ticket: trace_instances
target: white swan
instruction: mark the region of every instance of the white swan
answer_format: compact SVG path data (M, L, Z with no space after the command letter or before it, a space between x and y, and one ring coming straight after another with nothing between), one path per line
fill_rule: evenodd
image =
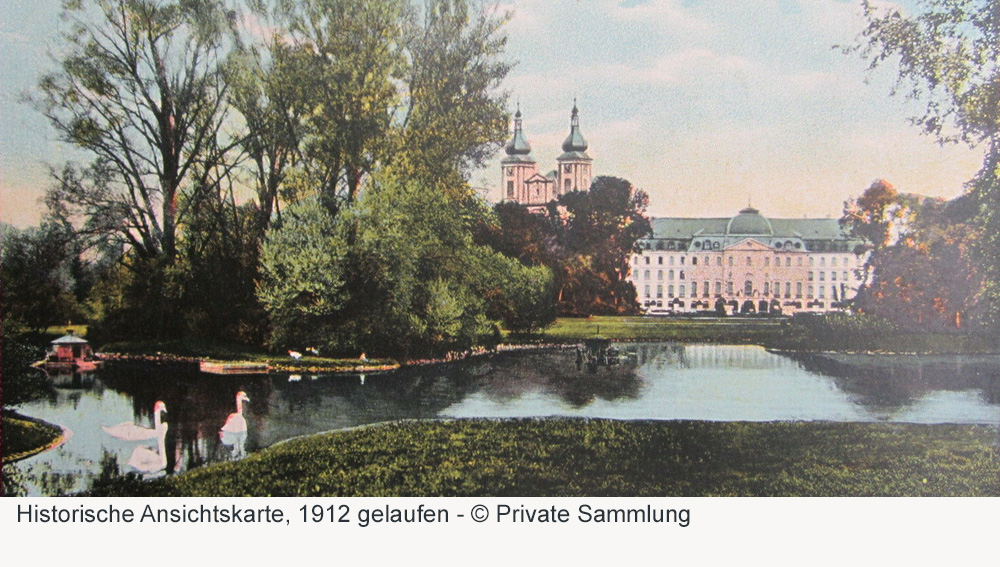
M126 422L110 427L106 426L102 426L103 430L114 437L129 441L139 441L148 440L156 438L159 430L164 425L161 421L161 412L166 414L167 410L163 401L157 401L154 406L153 412L154 426L153 428L144 427L130 422Z
M163 423L156 428L156 434L158 442L157 451L141 445L135 448L128 461L129 465L139 471L145 473L153 473L158 472L166 468L167 462L167 458L165 448L165 438L169 424Z
M247 436L247 424L243 414L242 402L249 402L250 400L246 394L242 391L236 394L236 413L230 414L226 422L220 430L220 440L224 445L233 447L232 455L235 457L241 457L245 455L245 447Z
M294 360L301 360L302 356L300 352L289 350L288 353L290 357Z
M247 431L247 424L243 414L242 402L249 402L250 400L245 392L240 391L236 395L236 412L229 415L225 423L220 430L221 433L238 433Z

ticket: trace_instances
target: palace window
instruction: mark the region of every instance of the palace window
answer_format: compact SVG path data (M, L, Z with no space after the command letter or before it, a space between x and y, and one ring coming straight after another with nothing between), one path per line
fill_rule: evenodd
M800 282L796 282L796 298L801 298L802 296L803 288L803 284Z
M746 265L748 266L752 266L752 258L748 256L747 258L746 256Z
M748 280L746 280L744 286L744 295L748 297L753 295L753 286L752 281Z
M684 280L685 278L685 272L684 270L680 270L679 273L679 279Z
M726 293L729 295L733 295L733 282L731 281L727 281L726 289Z
M786 267L790 267L791 265L791 257L787 257L786 260L785 265Z
M715 284L715 295L717 296L721 296L722 292L722 284L720 281L716 281Z
M650 270L645 270L644 277L644 279L649 280L650 278Z
M837 279L837 273L834 271L833 270L830 274L831 278L830 277L831 281L836 281Z
M646 298L650 298L650 287L649 285L645 285L644 290L644 295Z
M767 267L770 265L770 257L765 257L764 260L764 266Z
M697 297L698 289L698 283L696 282L692 282L691 287L691 293L692 297Z
M674 287L673 285L669 285L668 288L668 297L674 297Z
M698 259L696 256L692 258L692 265L697 265L698 263Z
M703 297L708 297L710 292L709 286L709 282L704 280L703 285Z
M662 265L663 263L663 256L658 256L657 260L658 260L657 264Z
M791 295L791 282L785 282L785 297L790 299Z
M680 285L679 288L679 297L686 297L686 286L684 285Z
M734 264L734 259L731 255L728 259L728 264L729 266L733 266Z
M721 256L716 258L716 265L718 266L722 266L722 258Z
M663 296L663 287L662 285L658 285L656 289L656 297L660 300Z
M814 286L810 285L808 286L807 287L807 298L811 300L814 296Z
M670 269L668 273L668 278L671 280L675 279L674 278L674 270Z
M764 295L768 295L770 292L770 282L765 282L763 291Z
M821 272L823 271L819 272L819 281L823 282L824 280L825 282L825 272Z
M662 280L663 278L663 272L662 270L658 270L657 273L657 278L658 280Z

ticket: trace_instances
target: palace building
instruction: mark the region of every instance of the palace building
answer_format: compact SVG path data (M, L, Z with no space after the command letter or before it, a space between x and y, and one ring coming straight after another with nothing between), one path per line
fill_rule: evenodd
M748 206L732 218L660 218L651 220L652 234L638 242L642 251L631 256L629 280L636 286L638 303L648 312L690 313L725 309L727 313L822 312L840 309L857 294L865 259L854 252L863 241L849 236L835 219L770 219Z
M531 210L542 210L549 201L557 200L559 196L577 190L585 191L589 189L592 176L592 159L586 152L588 145L580 130L578 109L575 100L571 113L570 133L562 145L563 152L557 159L557 168L544 175L539 173L538 165L531 153L531 147L522 131L522 115L519 107L515 114L514 129L513 136L504 149L506 155L501 159L503 199L523 204Z

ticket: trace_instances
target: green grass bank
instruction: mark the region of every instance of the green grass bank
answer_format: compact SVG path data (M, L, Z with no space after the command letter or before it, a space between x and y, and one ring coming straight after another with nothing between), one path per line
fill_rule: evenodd
M753 344L776 349L815 352L831 351L850 352L952 354L979 354L1000 352L1000 345L995 338L982 334L964 333L894 332L869 332L865 329L837 329L833 331L794 320L781 319L732 317L722 318L696 318L598 316L585 318L560 318L552 325L533 337L509 337L516 342L539 342L568 343L599 336L619 341L660 341L726 344Z
M148 484L126 476L94 488L93 495L253 496L1000 496L1000 458L996 448L997 428L982 426L788 422L613 421L615 420L554 419L470 420L392 423L301 438L282 443L237 462L209 466Z
M2 462L6 463L16 461L44 451L54 446L62 441L63 432L61 428L41 420L30 418L11 412L4 411L0 417L2 430L3 452Z

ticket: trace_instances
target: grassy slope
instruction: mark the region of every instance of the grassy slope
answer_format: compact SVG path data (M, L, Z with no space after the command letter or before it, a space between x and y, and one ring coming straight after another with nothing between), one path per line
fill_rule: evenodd
M865 424L812 422L739 423L674 421L669 422L553 419L528 419L397 423L301 438L260 452L238 462L205 467L149 485L128 480L96 490L95 494L334 496L639 496L646 495L831 496L1000 495L1000 459L995 449L996 429L982 426Z
M61 428L39 420L27 418L13 413L4 412L2 416L3 452L3 462L8 462L32 455L44 450L61 438L62 434Z

